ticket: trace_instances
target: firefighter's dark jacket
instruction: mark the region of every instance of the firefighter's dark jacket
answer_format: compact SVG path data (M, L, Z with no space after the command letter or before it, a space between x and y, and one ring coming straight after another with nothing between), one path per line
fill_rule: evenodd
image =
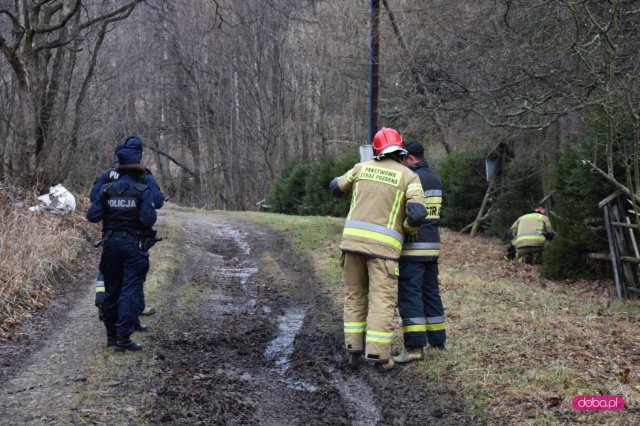
M425 210L422 186L417 175L393 158L384 158L380 160L372 160L357 164L350 170L330 183L330 188L336 196L351 194L351 207L345 223L340 249L344 251L363 254L370 256L397 260L400 256L405 232L414 230L425 221Z
M436 173L430 169L426 161L422 161L410 167L419 177L424 193L427 215L427 222L419 227L418 236L413 242L405 241L402 249L401 260L406 261L437 261L440 249L440 238L438 228L438 223L442 201L442 182Z
M93 223L103 220L103 231L126 231L136 234L151 228L157 220L157 214L151 199L151 192L147 185L140 183L128 174L122 174L117 181L103 186L97 198L90 207L87 213L87 219Z

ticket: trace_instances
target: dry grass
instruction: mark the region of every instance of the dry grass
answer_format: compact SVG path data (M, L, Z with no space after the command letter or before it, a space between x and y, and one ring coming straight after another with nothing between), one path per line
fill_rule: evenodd
M9 337L7 332L27 317L30 311L44 309L55 288L54 274L76 257L86 242L88 225L81 212L86 211L86 206L79 205L77 212L71 215L57 215L28 211L28 207L39 204L35 194L28 193L0 182L0 341Z
M443 249L440 264L441 289L447 317L448 348L447 352L429 351L426 362L403 367L414 369L416 378L425 382L426 386L444 387L443 397L462 398L472 411L486 420L488 424L571 424L575 423L619 425L640 424L640 302L615 301L609 297L611 282L602 281L551 282L541 278L539 268L501 260L507 247L494 239L481 237L473 238L443 229L442 233ZM343 220L323 217L302 217L260 213L241 213L242 217L266 224L288 234L299 249L312 257L317 275L324 290L338 307L343 301L341 286L338 246ZM622 394L626 405L625 410L606 412L577 412L570 407L573 395ZM395 350L401 349L401 326L396 331Z
M447 353L434 356L428 368L424 368L425 377L443 381L458 389L462 389L476 410L501 423L548 424L582 422L597 424L632 424L640 419L640 326L640 302L612 301L609 296L611 283L604 281L552 282L542 279L539 268L500 260L505 248L494 240L485 238L474 239L444 230L441 264L441 286L448 319L449 349ZM623 395L626 409L618 412L576 412L570 405L574 395Z

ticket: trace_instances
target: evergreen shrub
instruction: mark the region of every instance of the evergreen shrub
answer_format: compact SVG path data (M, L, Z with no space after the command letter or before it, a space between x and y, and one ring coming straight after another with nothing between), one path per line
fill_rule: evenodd
M456 151L443 160L440 166L439 175L443 183L443 204L440 225L456 229L460 229L474 221L483 200L488 184L486 180L485 161L486 152L478 150L470 151Z
M290 165L284 169L281 176L272 185L267 201L274 212L296 215L315 215L346 216L349 209L350 198L339 199L333 196L329 189L329 184L332 179L343 174L354 166L359 160L358 154L351 154L337 158L324 158L316 162L298 162Z
M566 150L562 153L554 173L554 203L552 220L556 233L555 238L545 246L543 273L548 279L559 279L569 277L581 278L594 276L603 269L603 265L588 258L590 252L608 252L608 244L605 233L596 234L584 225L584 219L592 217L602 217L603 213L597 204L614 191L612 186L599 176L590 172L589 168L582 165L581 160L592 156L590 147L587 143L583 148Z

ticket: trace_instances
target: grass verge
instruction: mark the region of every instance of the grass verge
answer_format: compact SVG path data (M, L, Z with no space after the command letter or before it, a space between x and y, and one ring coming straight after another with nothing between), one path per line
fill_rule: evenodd
M87 199L78 199L77 209L73 214L60 215L44 212L30 212L27 207L40 204L35 195L0 182L0 342L11 338L11 330L29 316L31 311L44 309L55 292L58 274L71 264L86 247L92 228L83 216L86 209Z
M418 373L415 380L453 390L475 414L493 424L564 424L575 423L621 425L640 423L640 377L637 367L640 363L640 306L638 302L612 301L606 290L610 283L588 281L555 283L541 279L537 267L501 262L504 248L496 240L480 237L474 238L442 230L443 250L440 263L441 290L447 317L448 349L445 353L429 352L428 362L412 366ZM277 214L244 212L231 214L266 225L287 235L295 246L312 259L318 279L337 306L342 303L342 288L338 246L343 220L334 218L289 216ZM571 401L574 395L623 395L626 406L622 411L582 412L572 410ZM396 345L401 344L401 332L396 330Z

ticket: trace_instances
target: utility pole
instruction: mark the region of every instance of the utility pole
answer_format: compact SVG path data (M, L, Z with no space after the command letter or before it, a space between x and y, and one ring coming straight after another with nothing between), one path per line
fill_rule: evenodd
M371 0L370 45L370 116L369 139L369 143L372 143L374 136L378 129L378 89L379 59L379 0Z

